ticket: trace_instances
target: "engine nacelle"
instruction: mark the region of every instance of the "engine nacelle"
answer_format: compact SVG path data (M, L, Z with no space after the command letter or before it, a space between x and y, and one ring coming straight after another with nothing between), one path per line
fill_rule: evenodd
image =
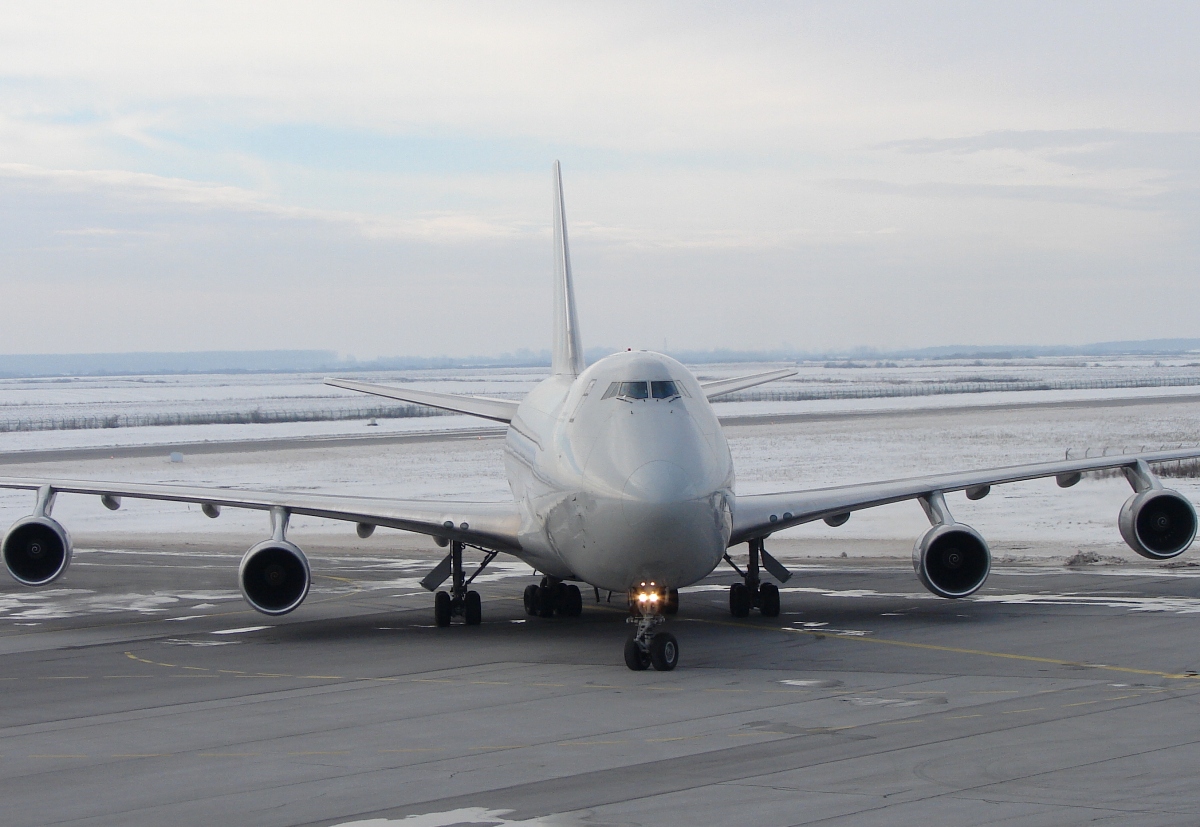
M305 598L309 590L311 577L309 563L303 552L295 545L285 540L271 539L255 545L244 556L239 567L239 580L242 593L246 601L256 610L267 615L283 615L297 608Z
M13 578L24 585L39 586L51 583L65 572L70 562L72 551L71 539L65 528L55 520L44 516L29 516L14 523L5 536L0 551L6 567Z
M1126 543L1141 556L1154 560L1164 560L1173 558L1184 552L1192 544L1197 532L1197 513L1191 502L1177 492L1169 489L1155 488L1136 493L1125 502L1120 512L1118 523L1121 534Z
M946 598L962 598L972 594L982 587L990 572L991 557L987 542L972 528L964 524L952 523L933 526L915 543L913 554L913 565L919 580L931 593Z

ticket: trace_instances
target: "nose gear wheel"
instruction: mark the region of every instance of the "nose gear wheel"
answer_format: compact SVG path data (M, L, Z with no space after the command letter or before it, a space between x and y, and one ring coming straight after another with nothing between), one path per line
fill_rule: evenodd
M629 591L630 616L625 621L635 627L624 645L624 657L627 667L634 671L642 671L651 666L657 671L672 671L678 663L680 651L678 641L672 633L654 630L666 622L666 614L673 614L671 603L672 591L676 611L678 604L678 591L656 588L651 584L643 584ZM644 599L648 595L654 599Z

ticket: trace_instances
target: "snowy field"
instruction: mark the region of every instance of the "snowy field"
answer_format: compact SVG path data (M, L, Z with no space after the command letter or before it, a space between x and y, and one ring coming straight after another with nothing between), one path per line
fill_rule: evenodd
M722 413L744 415L798 411L931 409L897 416L780 424L743 424L727 428L741 493L796 489L1059 458L1069 449L1200 443L1200 401L1186 400L1140 405L990 410L979 405L1053 399L1126 397L1135 391L1017 392L916 398L722 404ZM476 440L195 455L173 464L167 457L5 465L5 475L39 475L355 493L401 497L502 500L508 497L498 439L481 436ZM1079 551L1093 551L1110 562L1149 567L1120 542L1114 519L1130 490L1122 479L1095 479L1062 492L1051 479L999 487L985 500L969 503L961 493L949 498L956 517L975 526L989 539L1000 562L1062 562ZM130 501L116 514L106 511L95 498L63 497L56 510L82 547L117 547L124 543L203 544L237 553L266 534L266 517L260 513L229 511L216 521L207 520L192 506ZM168 377L150 389L125 379L87 380L75 389L14 382L4 389L7 400L26 392L44 406L104 403L105 393L127 405L240 400L324 398L329 390L310 377L245 377ZM896 559L909 556L912 542L928 525L918 506L908 503L857 513L847 524L834 530L820 523L781 532L768 546L793 562L832 557ZM0 434L0 447L6 450L368 432L362 421L153 427ZM293 537L315 549L393 548L399 553L432 553L430 540L383 529L366 542L356 539L350 526L316 519L296 519ZM500 395L538 378L510 371L424 382L423 387ZM463 416L383 420L369 432L493 426ZM29 511L29 493L0 493L0 520L13 520ZM1188 479L1168 483L1200 500L1200 485ZM1140 389L1142 396L1163 396L1174 389Z
M375 413L375 425L367 425L372 411L413 412L413 406L325 386L320 374L255 374L60 378L0 380L0 453L78 447L149 445L184 442L313 437L494 427L475 418L454 415L390 416ZM813 412L953 408L1033 402L1200 395L1200 362L1185 358L1153 361L1142 357L1104 360L1042 359L860 363L800 364L796 376L730 396L714 405L722 417ZM444 392L520 399L546 374L542 367L381 372L356 376L362 380ZM696 365L692 367L702 381L780 368L780 364ZM167 424L124 426L126 419L201 419L221 416L257 417L268 421L235 424ZM863 394L862 398L812 398L783 400L763 397L810 395L824 393ZM304 415L327 417L320 421L276 421ZM1041 390L987 390L987 388L1053 387ZM90 423L92 427L60 427L64 423ZM123 427L94 427L108 422L121 422ZM1145 387L1120 387L1130 382L1143 383Z

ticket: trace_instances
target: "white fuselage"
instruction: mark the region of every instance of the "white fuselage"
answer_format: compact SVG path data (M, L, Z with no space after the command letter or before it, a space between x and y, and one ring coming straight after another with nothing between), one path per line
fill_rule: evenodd
M508 430L504 454L510 487L520 509L522 557L539 570L554 577L577 579L606 590L623 591L646 580L671 589L694 583L712 572L725 553L732 528L734 472L730 452L715 414L698 382L686 367L665 355L642 351L619 353L598 361L578 376L553 376L539 384L521 404Z

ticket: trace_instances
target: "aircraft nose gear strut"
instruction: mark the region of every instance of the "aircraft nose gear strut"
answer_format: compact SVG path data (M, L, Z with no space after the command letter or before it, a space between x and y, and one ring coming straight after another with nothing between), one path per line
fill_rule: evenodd
M479 625L481 621L481 601L479 593L468 589L469 585L497 555L496 551L486 550L484 559L470 577L466 577L462 557L465 544L459 541L452 541L450 554L422 581L422 586L431 591L435 589L449 577L451 581L450 592L438 591L435 596L435 622L438 627L448 627L455 616L462 616L466 625Z
M777 617L780 612L779 588L771 583L762 583L760 579L760 564L781 582L786 582L792 574L781 564L765 551L763 538L748 540L748 558L746 571L742 571L726 553L723 558L744 579L744 583L735 583L730 587L729 600L730 612L735 617L741 618L748 617L752 608L758 608L764 617Z
M656 671L671 671L677 666L679 655L679 646L675 636L665 631L652 634L655 628L666 622L669 591L652 583L641 583L629 591L630 616L625 622L636 625L624 648L625 664L632 670L641 671L652 665Z

